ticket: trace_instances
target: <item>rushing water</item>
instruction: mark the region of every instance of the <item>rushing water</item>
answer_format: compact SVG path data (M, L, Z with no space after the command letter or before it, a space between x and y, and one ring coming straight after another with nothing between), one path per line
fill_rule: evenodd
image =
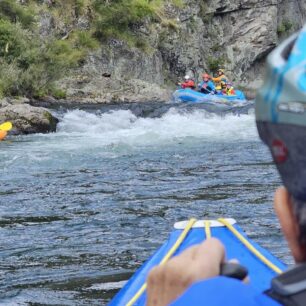
M223 116L209 114L203 110L196 109L186 112L173 108L158 118L136 117L131 111L118 109L104 113L75 110L63 114L56 134L16 137L0 143L0 211L1 215L0 224L0 292L3 305L104 305L124 283L135 269L165 240L174 222L194 216L200 218L235 217L248 235L285 261L290 263L290 257L272 209L272 196L279 179L267 150L258 139L253 114L237 116L230 114Z

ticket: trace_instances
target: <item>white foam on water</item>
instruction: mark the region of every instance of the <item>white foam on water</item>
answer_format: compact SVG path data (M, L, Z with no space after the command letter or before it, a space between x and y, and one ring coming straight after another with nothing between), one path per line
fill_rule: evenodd
M220 115L210 114L203 110L195 110L187 112L183 112L176 109L171 109L160 118L150 118L136 117L130 110L118 110L100 114L95 114L80 110L75 110L67 112L60 121L57 132L44 135L40 134L17 137L18 143L13 138L8 150L0 151L3 169L9 169L12 163L21 165L30 160L33 163L45 164L59 160L63 162L79 158L84 159L87 155L96 158L115 158L119 155L139 149L144 150L158 149L162 146L199 142L236 142L258 140L254 117L254 114L237 116L232 114L228 114L222 117Z
M105 290L109 290L120 289L129 281L120 281L116 282L111 282L107 283L95 284L88 288L88 290L98 290L96 291Z
M257 135L255 124L254 115L240 115L240 116L229 114L223 117L216 115L209 114L203 110L183 113L173 109L164 114L161 118L146 118L136 117L132 112L125 110L113 111L105 114L97 115L78 110L68 112L58 126L58 135L99 139L101 146L105 145L121 143L132 145L158 144L160 142L170 141L190 137L213 141L223 141L256 139Z

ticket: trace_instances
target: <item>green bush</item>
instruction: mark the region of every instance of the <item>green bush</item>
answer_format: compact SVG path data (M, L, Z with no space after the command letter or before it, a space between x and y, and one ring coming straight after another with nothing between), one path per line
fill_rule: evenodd
M172 20L165 19L163 8L165 1L159 0L115 0L108 3L100 0L94 0L93 6L97 15L95 23L95 33L96 37L104 41L110 38L117 38L121 39L122 37L133 36L133 28L142 24L146 19L150 18L154 21L161 21L164 25L166 24L171 28L176 30L177 27ZM183 5L181 0L171 0L170 3L179 7Z
M85 6L85 4L83 0L75 0L74 8L75 12L75 14L77 17L82 14L83 10Z
M230 61L226 56L222 56L216 57L209 56L207 59L208 67L211 72L214 72L221 68L224 68L228 62L229 64L230 62Z
M97 40L93 37L91 32L85 31L75 31L73 34L73 38L75 42L75 46L80 49L84 48L89 49L95 49L99 47L99 44Z
M44 43L37 38L34 38L32 34L26 30L21 28L19 24L13 24L8 21L1 20L0 23L0 48L1 66L2 75L0 81L0 95L14 95L37 96L48 94L50 89L55 81L66 74L71 68L76 67L84 60L88 49L93 46L93 42L85 36L79 33L70 40L55 40Z
M61 89L55 88L51 88L50 90L50 94L56 99L65 99L67 95L65 91Z
M12 22L12 23L16 23L19 22L23 27L27 28L31 28L35 20L33 16L34 16L33 12L27 7L24 7L12 0L1 0L0 3L0 19L4 20L8 20Z
M0 60L0 72L1 70L0 79L0 98L7 96L13 95L18 92L17 83L16 85L16 80L18 80L19 74L19 70L16 64L14 63L9 64L5 62Z
M277 33L280 35L287 33L289 33L293 27L293 23L289 20L285 19L278 27L277 29Z
M5 20L0 20L0 57L5 59L6 62L11 62L20 56L22 52L26 49L27 43L30 39L29 33L21 28L19 24L14 24L9 21Z
M152 17L154 13L149 1L143 0L129 0L131 1L121 0L113 1L108 5L98 0L94 2L95 11L99 14L97 20L95 24L96 32L97 37L103 40L110 38L112 36L118 36L120 33L128 31L131 27L141 21L146 17Z
M209 69L211 72L215 72L216 71L220 68L224 67L226 61L225 57L217 57L219 58L212 57L208 57L207 61L208 63Z

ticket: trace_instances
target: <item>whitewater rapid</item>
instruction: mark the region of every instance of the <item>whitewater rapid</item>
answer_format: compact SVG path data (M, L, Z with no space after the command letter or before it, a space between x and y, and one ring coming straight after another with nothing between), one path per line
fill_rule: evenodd
M99 139L99 145L103 146L111 144L124 143L136 146L142 144L155 144L176 141L180 139L191 137L199 139L214 141L229 141L233 139L237 139L244 140L256 137L256 130L255 126L254 115L238 115L229 114L222 116L208 113L203 110L199 110L191 112L183 112L173 109L171 109L160 118L148 118L136 117L130 110L119 110L98 115L79 110L71 111L65 114L58 127L58 136L82 136L86 138Z
M9 171L12 165L26 169L30 165L39 163L47 167L51 165L76 166L84 161L90 155L97 159L102 158L114 158L127 154L137 154L141 152L161 150L175 146L191 146L207 142L224 142L258 140L254 117L254 114L236 116L232 114L222 116L209 113L203 110L195 110L191 112L184 112L175 109L171 109L159 118L150 118L138 117L128 110L117 110L104 113L94 113L81 110L72 110L60 115L60 120L56 133L21 136L10 139L5 150L0 150L0 157L4 162L3 170Z
M128 110L117 110L104 113L94 113L81 110L72 110L60 115L60 120L56 133L21 136L12 139L12 144L7 146L6 151L0 151L0 158L5 161L6 170L13 164L22 166L28 163L50 163L65 164L67 160L75 160L78 164L84 155L91 154L98 158L114 158L126 154L135 154L140 151L153 150L159 150L164 147L177 146L190 146L205 142L224 142L258 140L254 117L253 113L239 115L229 114L221 116L209 113L204 110L195 110L191 112L184 112L175 109L171 109L159 118L150 118L138 117ZM18 146L13 145L17 140Z

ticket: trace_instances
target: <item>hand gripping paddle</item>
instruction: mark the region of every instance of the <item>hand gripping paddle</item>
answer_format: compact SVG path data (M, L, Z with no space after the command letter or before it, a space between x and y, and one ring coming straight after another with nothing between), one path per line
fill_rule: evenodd
M233 278L240 280L244 280L247 276L248 274L248 270L243 266L237 263L234 263L229 262L221 264L220 271L220 275Z

